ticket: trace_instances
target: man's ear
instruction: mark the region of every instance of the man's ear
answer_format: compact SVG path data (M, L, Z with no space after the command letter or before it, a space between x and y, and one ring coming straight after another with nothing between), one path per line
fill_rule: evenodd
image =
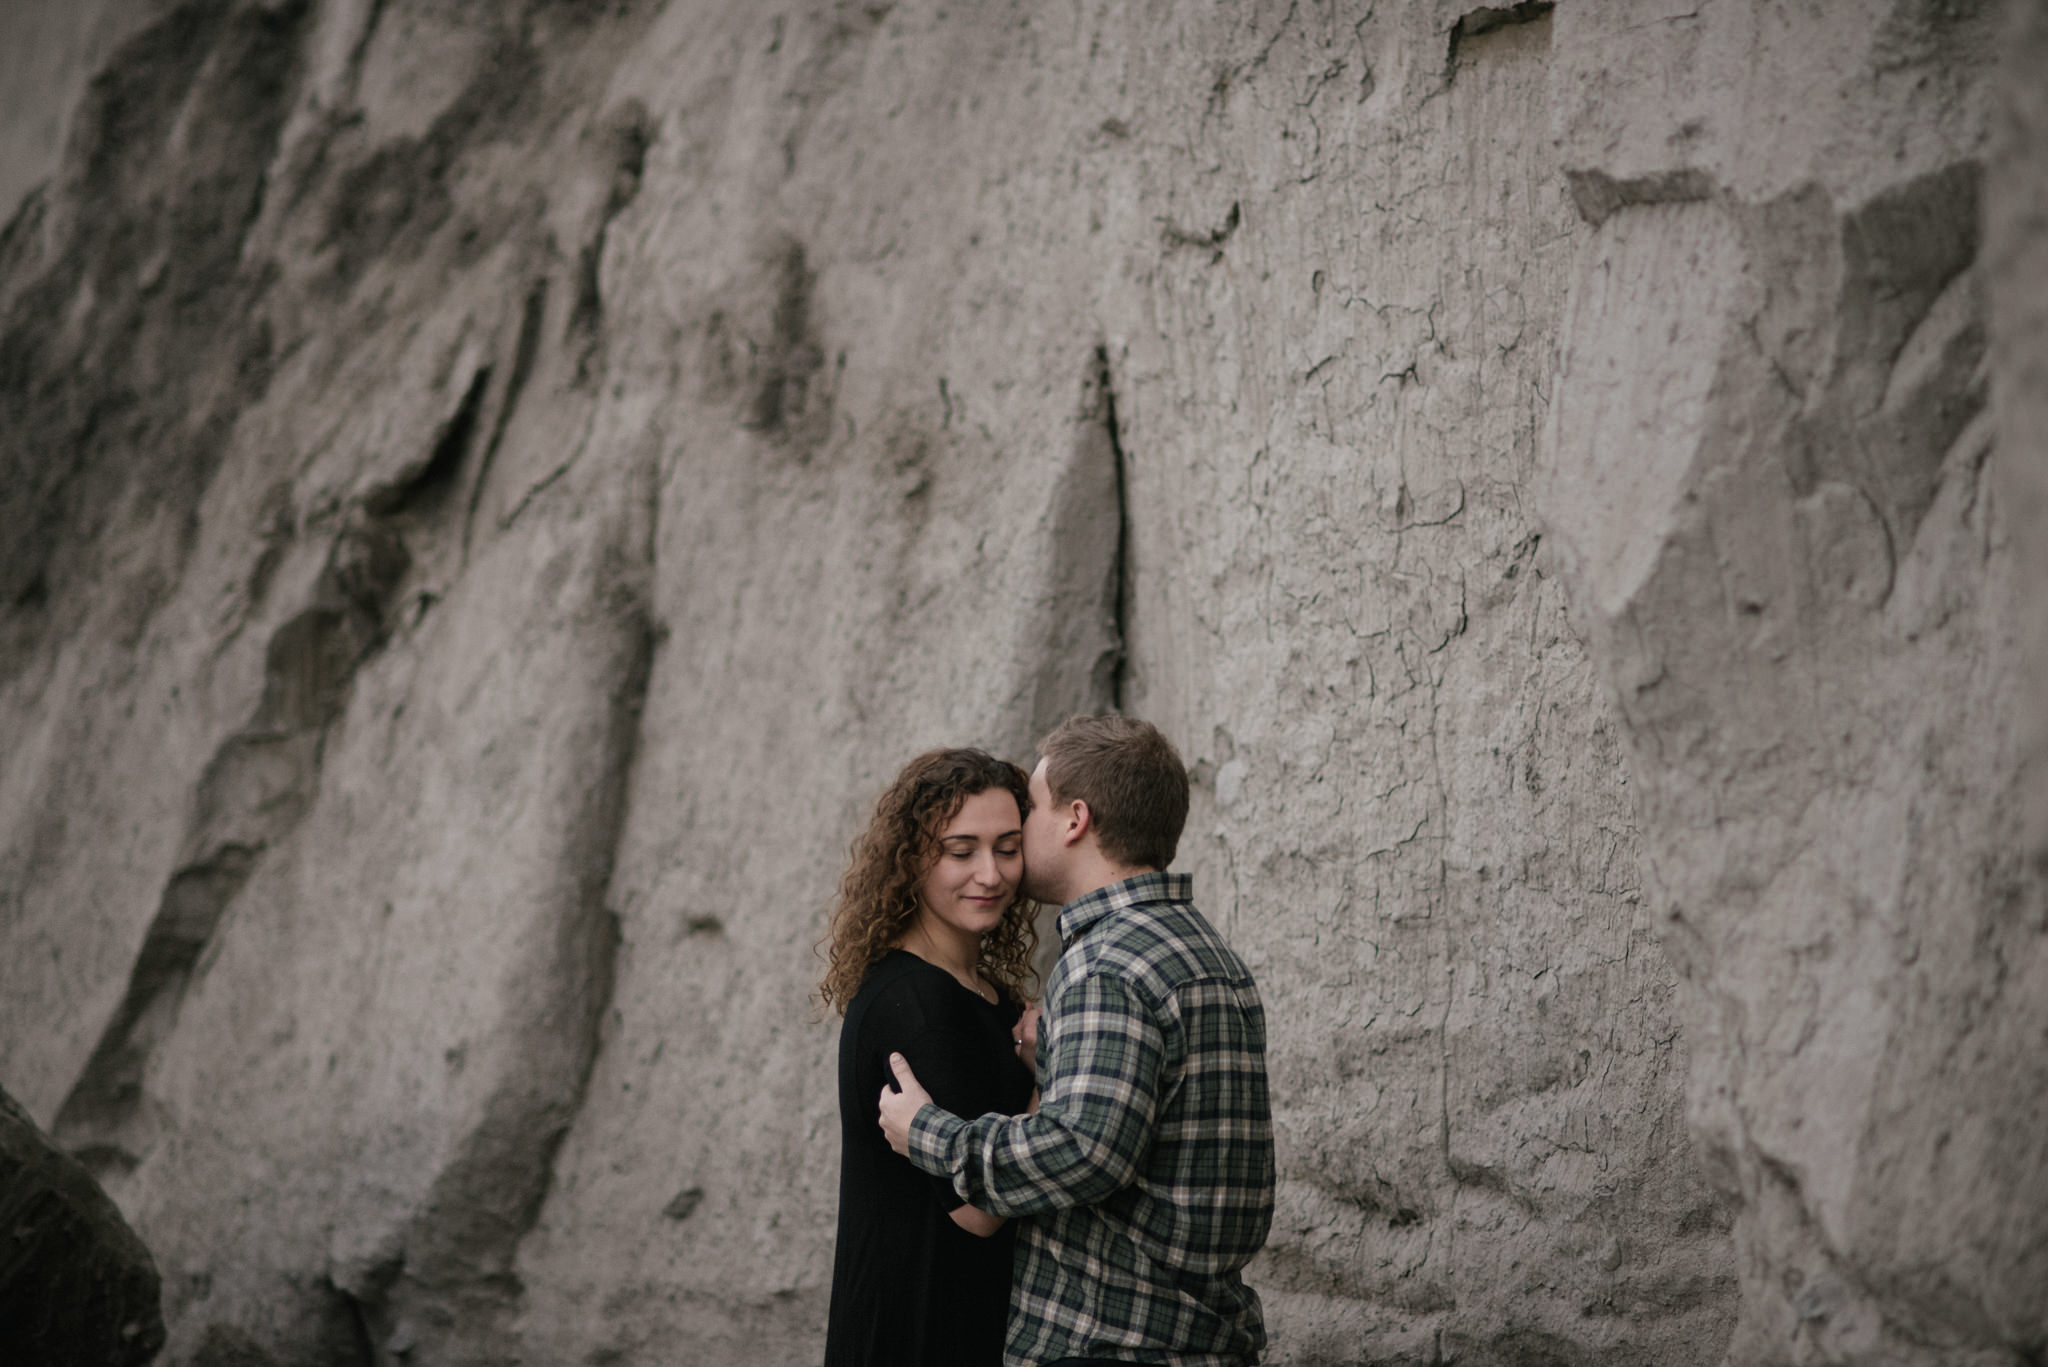
M1069 803L1066 827L1063 833L1063 843L1070 846L1078 843L1092 832L1093 826L1092 813L1085 801L1076 799Z

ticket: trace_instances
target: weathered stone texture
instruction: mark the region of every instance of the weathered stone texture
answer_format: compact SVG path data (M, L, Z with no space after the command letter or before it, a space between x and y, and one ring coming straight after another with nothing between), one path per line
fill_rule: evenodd
M822 1338L835 1184L832 1030L808 1005L826 895L870 795L918 747L977 742L1019 757L1065 712L1119 705L1166 725L1198 781L1182 864L1267 991L1281 1144L1279 1220L1258 1265L1280 1363L1707 1363L1733 1361L2016 1362L2041 1341L2043 907L2017 812L2022 495L1988 495L2042 428L2024 402L1986 408L1986 293L2001 395L2042 365L2039 201L2010 191L2044 144L2023 75L2002 159L1985 160L1994 9L1886 3L1025 5L200 0L1 20L46 46L70 139L60 160L42 119L1 187L0 450L0 1022L0 1078L107 1182L165 1268L171 1364L809 1362ZM1980 185L2006 249L1977 265Z
M1985 203L1984 272L1989 305L1991 367L2000 457L1993 468L2008 527L2034 529L2048 523L2048 85L2039 78L2048 57L2048 6L2014 4L2009 21L1997 87ZM2027 854L2037 865L2048 869L2048 599L2022 591L2017 593L2019 649L2028 686L2020 697ZM2048 584L2048 537L2023 532L2009 538L2018 586Z
M1872 6L1851 29L1838 16L1768 5L1710 7L1684 20L1683 66L1634 5L1576 5L1558 21L1589 69L1561 120L1565 172L1575 183L1638 189L1579 200L1588 222L1561 351L1544 508L1559 536L1577 618L1618 700L1664 945L1683 983L1695 1132L1710 1170L1741 1198L1742 1323L1729 1355L1740 1362L2019 1362L2039 1357L2048 1317L2048 888L2024 859L2016 743L2023 676L2015 649L2016 542L2032 534L1994 494L1990 468L2024 453L2001 448L1988 405L1978 207L1996 7Z

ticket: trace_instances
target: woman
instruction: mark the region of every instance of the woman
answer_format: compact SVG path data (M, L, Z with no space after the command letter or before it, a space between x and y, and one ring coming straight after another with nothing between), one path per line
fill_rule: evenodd
M839 884L820 999L845 1014L838 1057L842 1152L839 1216L825 1367L993 1367L1001 1358L1010 1287L1013 1232L1001 1220L962 1202L946 1179L931 1177L891 1151L877 1122L875 1098L889 1081L888 1054L900 1051L939 1104L960 1115L1025 1111L1034 1083L1014 1044L1036 942L1030 905L1020 900L1022 820L1030 802L1025 772L975 749L933 750L910 762L881 797Z

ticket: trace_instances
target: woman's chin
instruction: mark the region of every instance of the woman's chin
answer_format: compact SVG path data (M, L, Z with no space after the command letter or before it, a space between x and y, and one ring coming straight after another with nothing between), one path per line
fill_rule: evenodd
M978 904L967 904L960 909L960 919L963 926L970 926L981 934L988 934L1000 925L1008 910L1008 902L992 907L985 907Z

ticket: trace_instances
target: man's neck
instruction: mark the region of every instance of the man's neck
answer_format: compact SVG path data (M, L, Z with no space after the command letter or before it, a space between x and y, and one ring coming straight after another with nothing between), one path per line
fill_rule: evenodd
M1111 885L1142 874L1160 872L1155 868L1126 866L1104 860L1096 861L1070 881L1067 895L1062 904L1069 904Z

